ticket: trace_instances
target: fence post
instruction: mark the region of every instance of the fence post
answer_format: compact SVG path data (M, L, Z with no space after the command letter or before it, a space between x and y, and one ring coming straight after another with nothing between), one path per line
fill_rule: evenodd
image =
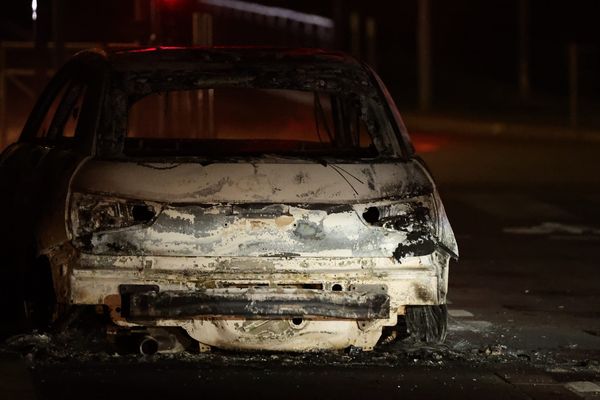
M578 75L578 47L576 43L570 43L568 47L568 66L569 96L569 116L571 128L575 129L578 125Z
M528 35L529 15L529 0L519 0L518 21L519 19L519 61L518 65L519 87L519 94L522 100L527 100L530 96L529 62L529 39Z
M350 35L351 43L350 41L351 54L355 57L361 59L361 15L357 11L353 11L350 15Z
M418 0L417 35L417 56L418 60L417 71L418 78L419 108L422 111L427 111L431 108L432 86L431 55L431 31L430 8L430 0Z
M4 43L0 42L0 150L4 148L7 138L7 124L6 120L7 116L6 95L6 63L5 50Z
M52 32L54 44L54 68L57 69L61 66L64 60L64 48L63 25L64 21L63 16L64 5L65 5L63 0L54 0L52 3Z
M376 38L376 21L374 17L367 17L365 22L366 40L366 58L368 63L373 69L377 70L376 43L377 43Z
M347 26L345 22L345 17L343 0L333 0L333 19L334 21L333 34L332 46L337 49L342 49L345 47L344 38L344 34Z
M150 18L151 32L149 40L150 44L157 45L162 45L162 33L160 15L160 11L158 1L160 0L150 0Z
M200 134L204 133L205 137L215 137L214 106L214 89L211 88L201 89L198 100L200 104L201 110L198 114L199 119L195 122L199 128ZM212 15L205 13L199 13L195 12L192 16L193 42L193 46L213 46L213 19Z

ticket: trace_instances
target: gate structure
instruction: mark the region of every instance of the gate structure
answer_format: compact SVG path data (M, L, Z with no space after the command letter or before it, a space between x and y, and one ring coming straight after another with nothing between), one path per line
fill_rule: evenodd
M36 46L34 41L5 41L0 43L0 150L16 139L27 115L38 95L40 90L46 82L55 72L54 64L52 55L55 50L55 44L51 41L42 49ZM100 48L108 50L122 50L140 47L137 42L119 43L71 42L65 42L63 46L64 55L67 57L85 49L94 48Z

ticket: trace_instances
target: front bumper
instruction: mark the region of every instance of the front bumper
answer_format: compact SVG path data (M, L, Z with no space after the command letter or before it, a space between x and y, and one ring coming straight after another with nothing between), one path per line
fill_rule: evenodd
M70 274L70 302L76 304L103 304L109 306L114 321L123 326L149 325L182 327L195 339L204 345L235 349L302 351L318 349L334 349L355 346L370 350L381 336L381 327L395 325L405 305L445 303L445 276L436 253L426 256L407 258L400 263L392 258L299 257L165 257L80 255ZM122 290L137 287L144 290ZM301 318L302 324L291 323Z
M159 319L181 319L217 317L233 317L250 319L319 318L362 320L387 319L390 311L388 295L380 293L328 291L309 289L275 288L229 288L225 289L204 289L192 291L168 291L162 292L151 290L122 294L122 308L126 319L138 322Z
M394 314L398 307L405 305L438 304L445 302L445 266L435 253L427 256L406 258L400 264L392 258L306 257L177 257L113 256L85 254L80 255L72 267L70 279L71 293L70 302L76 304L103 304L107 296L120 295L120 285L156 285L160 291L194 291L204 289L261 287L298 288L319 288L325 291L332 291L337 286L343 292L358 288L367 288L361 291L369 292L372 285L381 294L379 287L383 284L385 288L384 293L390 297L390 312Z

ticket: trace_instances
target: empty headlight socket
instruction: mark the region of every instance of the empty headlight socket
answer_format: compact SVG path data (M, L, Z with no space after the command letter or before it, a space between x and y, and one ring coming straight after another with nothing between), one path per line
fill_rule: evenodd
M331 288L332 291L343 291L343 286L341 284L337 283L336 283L332 285Z
M372 206L370 207L369 207L363 212L362 216L365 221L371 224L377 223L379 220L380 216L380 212L378 207Z
M146 204L136 204L131 207L132 216L135 222L143 223L147 223L153 220L156 215L156 213L152 207Z

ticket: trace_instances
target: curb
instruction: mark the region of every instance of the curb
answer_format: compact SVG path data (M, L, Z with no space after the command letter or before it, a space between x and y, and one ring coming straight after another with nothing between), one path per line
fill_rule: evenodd
M510 123L498 121L487 121L431 115L422 115L410 113L403 113L403 119L410 133L411 132L438 133L446 133L471 136L507 138L534 139L569 141L578 141L600 143L600 130L576 129L562 126L538 124Z
M3 400L37 400L37 396L32 377L26 362L18 354L4 353L0 355L0 392Z

